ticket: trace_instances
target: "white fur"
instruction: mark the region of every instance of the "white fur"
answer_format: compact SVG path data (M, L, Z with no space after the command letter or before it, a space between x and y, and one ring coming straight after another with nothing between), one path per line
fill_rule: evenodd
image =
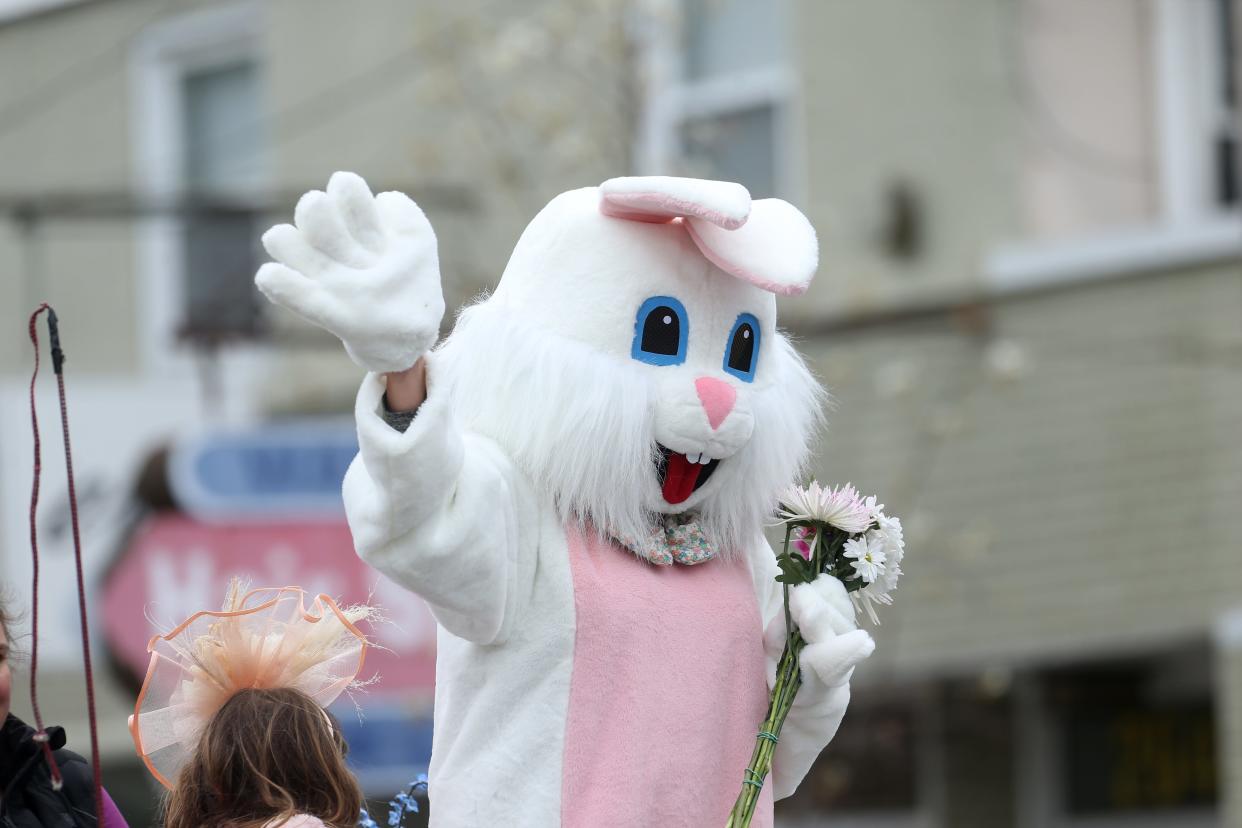
M444 311L435 234L421 209L404 194L389 191L373 197L366 183L354 173L338 172L331 177L326 192L310 191L297 202L295 225L281 224L268 230L261 240L276 262L264 264L256 274L256 286L270 299L335 334L342 341L349 356L362 367L375 372L406 370L434 344Z
M489 301L464 309L454 330L436 354L441 376L449 383L455 417L463 428L489 436L506 450L539 491L550 493L566 517L572 516L619 533L639 534L653 519L643 501L644 486L653 469L656 455L652 432L654 408L647 379L635 363L595 352L586 345L549 335L509 315Z
M662 503L656 481L657 415L662 405L662 368L650 366L533 328L490 299L465 310L437 355L442 375L451 385L455 413L463 427L487 435L504 447L540 490L551 493L565 517L589 522L615 533L639 536L659 512L697 510L710 539L726 555L757 535L773 512L778 494L801 470L825 400L822 390L784 335L769 336L760 346L766 350L760 369L768 375L746 393L754 426L745 442L721 461L711 478L686 503L673 507Z

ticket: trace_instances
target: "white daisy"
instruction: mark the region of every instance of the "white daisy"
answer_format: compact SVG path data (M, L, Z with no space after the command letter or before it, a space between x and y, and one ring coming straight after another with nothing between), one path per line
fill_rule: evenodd
M883 541L878 532L869 532L844 542L843 555L850 560L857 576L861 578L865 584L873 584L884 572L884 566L886 559Z
M875 609L877 605L887 606L892 604L892 598L887 593L874 590L875 585L870 585L859 590L849 593L851 599L855 606L856 611L865 611L872 623L878 626L880 622Z
M875 533L880 537L886 560L883 575L881 579L885 592L891 591L896 588L897 581L902 573L900 565L904 557L904 543L903 530L900 520L895 517L890 517L880 514L877 519L879 526Z

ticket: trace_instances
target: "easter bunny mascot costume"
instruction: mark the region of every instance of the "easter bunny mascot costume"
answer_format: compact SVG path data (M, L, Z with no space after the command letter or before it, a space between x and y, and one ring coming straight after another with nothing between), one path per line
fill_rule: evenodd
M431 798L434 826L690 826L723 826L743 778L784 641L785 623L774 555L761 533L780 492L796 478L819 420L823 393L775 322L775 294L801 294L813 276L819 254L813 230L803 215L783 200L755 200L738 184L663 177L619 178L553 198L524 231L494 293L462 311L450 336L433 350L444 308L435 235L419 206L399 192L373 194L356 174L339 173L298 202L294 225L274 226L262 239L273 259L255 279L266 297L339 336L352 359L367 370L355 409L360 451L344 479L344 500L357 551L366 562L426 600L439 624ZM847 705L852 668L874 648L840 583L825 577L793 590L792 613L805 638L802 690L783 729L754 825L772 825L772 799L790 795L838 727ZM426 394L413 413L393 411L385 384L425 364Z

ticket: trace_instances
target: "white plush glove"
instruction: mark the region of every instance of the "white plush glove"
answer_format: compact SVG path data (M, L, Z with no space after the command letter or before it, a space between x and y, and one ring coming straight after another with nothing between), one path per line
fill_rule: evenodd
M795 698L795 706L800 702L809 703L819 688L832 688L847 684L856 666L874 651L874 641L866 631L857 628L854 606L843 584L835 578L822 576L808 584L800 584L792 588L790 594L790 615L807 643L800 657L804 687ZM765 632L769 686L774 684L775 672L785 639L784 614L780 612Z
M373 197L364 179L352 173L338 171L329 180L326 192L315 190L302 195L295 209L295 225L275 225L262 236L262 244L276 262L263 265L256 275L256 285L269 300L285 307L341 338L349 356L363 368L378 373L409 369L435 342L444 310L435 234L421 209L401 192L385 192Z
M802 685L795 697L773 758L772 781L774 796L779 799L792 795L821 751L834 736L848 706L850 694L849 681L856 666L874 651L874 643L867 631L857 630L853 605L843 585L832 577L820 576L815 582L795 586L790 592L790 614L807 643L801 653ZM770 623L765 633L765 648L768 655L769 687L774 684L775 670L785 642L785 618L782 610Z

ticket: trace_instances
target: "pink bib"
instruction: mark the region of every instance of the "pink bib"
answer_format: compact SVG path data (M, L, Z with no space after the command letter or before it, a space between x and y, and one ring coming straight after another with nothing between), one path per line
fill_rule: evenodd
M565 745L562 803L564 828L622 828L646 826L701 828L724 825L740 787L768 701L760 617L751 576L744 563L716 558L691 567L653 565L610 540L569 525L566 529L574 588L576 635ZM772 791L766 786L752 825L759 828L772 826Z

